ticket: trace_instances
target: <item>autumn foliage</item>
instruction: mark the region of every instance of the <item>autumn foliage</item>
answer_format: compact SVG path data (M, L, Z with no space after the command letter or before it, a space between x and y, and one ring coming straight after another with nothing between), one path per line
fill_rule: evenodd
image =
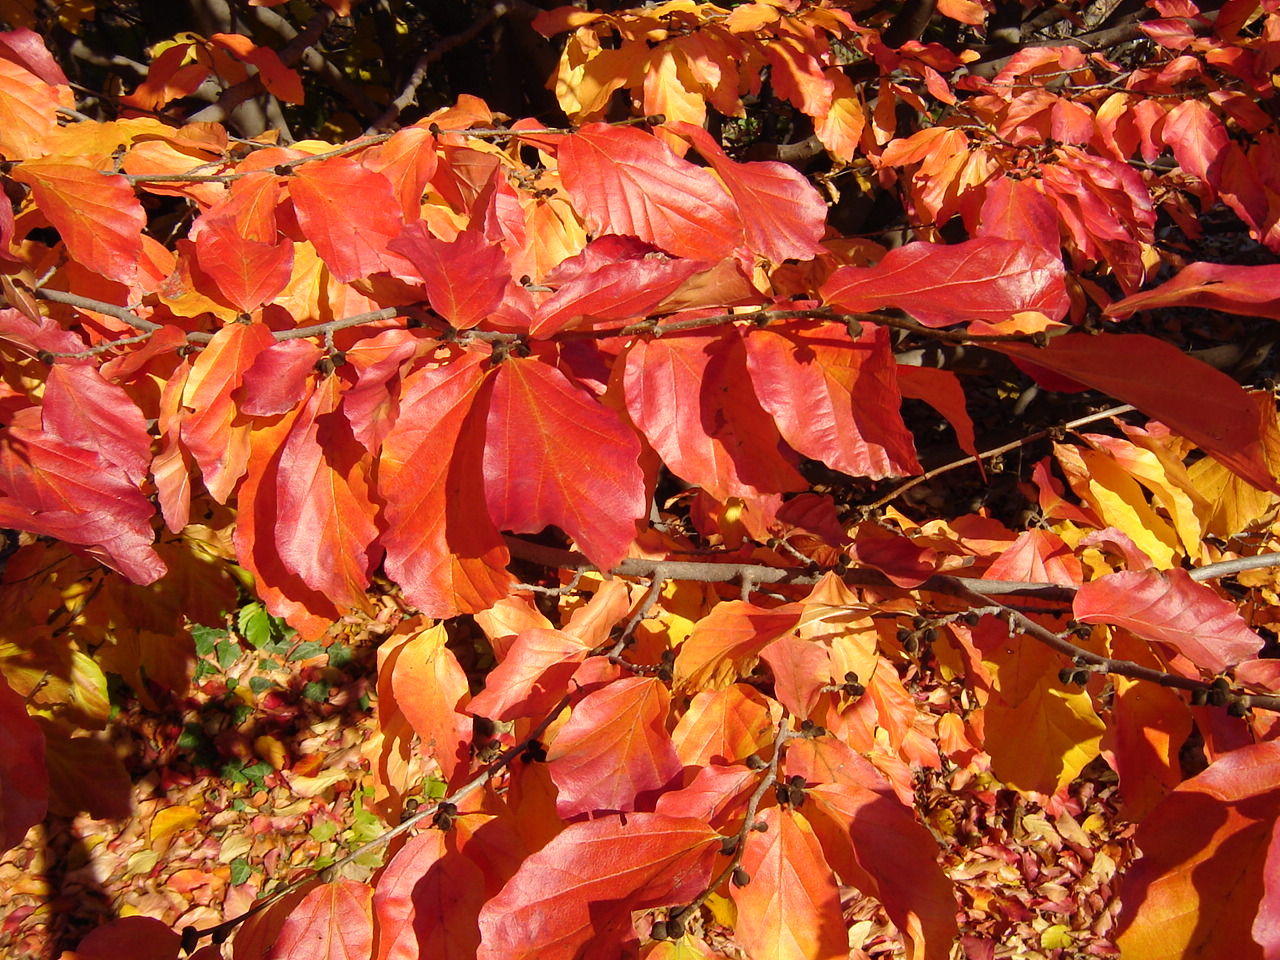
M190 684L195 625L221 626L250 598L309 642L356 622L378 624L377 735L362 748L386 834L386 863L365 883L330 869L223 929L174 931L151 918L116 919L86 938L76 956L229 957L493 960L711 956L730 942L754 960L847 957L849 890L878 901L914 960L950 957L963 918L916 794L926 777L1014 790L1055 817L1073 815L1071 785L1088 767L1110 766L1142 856L1125 873L1117 924L1096 950L1132 957L1273 957L1280 949L1280 709L1274 545L1280 447L1274 400L1192 353L1233 338L1234 323L1280 320L1280 144L1274 76L1280 61L1280 10L1275 2L1154 0L1108 31L1076 19L1048 37L1032 22L1047 5L938 0L935 12L825 0L769 0L728 6L676 0L632 9L501 7L559 55L549 86L563 117L506 117L470 93L415 120L396 111L345 143L261 133L248 139L186 106L204 81L294 105L308 98L291 56L244 34L182 35L154 50L145 79L97 116L29 24L0 33L0 284L0 526L15 531L0 585L0 840L12 847L49 811L127 817L105 786L128 776L104 740L112 674L149 708ZM999 501L936 505L911 478L986 447L993 409L1025 459ZM1077 419L1033 434L1017 418L1050 393ZM1253 245L1251 263L1219 256L1204 229L1217 221ZM980 487L999 473L986 453L969 470ZM303 758L282 758L281 774L315 775ZM1020 36L996 40L1012 9ZM782 115L791 140L766 131Z

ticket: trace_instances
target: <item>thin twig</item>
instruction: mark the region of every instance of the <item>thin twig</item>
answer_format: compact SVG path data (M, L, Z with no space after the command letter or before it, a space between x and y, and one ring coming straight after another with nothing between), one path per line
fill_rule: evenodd
M1069 422L1059 427L1042 430L1006 444L981 452L976 456L968 456L928 471L903 483L889 493L866 506L870 510L878 509L893 501L907 491L942 474L967 465L998 456L1049 436L1059 430L1070 430L1106 418L1132 412L1137 408L1125 403Z

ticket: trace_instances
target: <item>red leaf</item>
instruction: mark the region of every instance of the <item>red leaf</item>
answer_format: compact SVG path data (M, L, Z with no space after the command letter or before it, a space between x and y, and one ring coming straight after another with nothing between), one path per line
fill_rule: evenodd
M386 503L387 532L382 537L388 573L403 587L407 599L429 616L443 618L485 610L508 593L511 578L506 569L509 556L503 541L475 497L481 485L481 412L471 409L486 375L481 354L466 353L449 363L417 370L401 383L400 414L382 445L378 471L379 491Z
M477 960L612 960L623 954L623 943L634 939L631 911L685 903L701 893L710 881L720 843L718 832L700 820L637 812L623 819L610 816L570 825L536 853L526 859L498 896L489 901L480 913L481 944Z
M136 278L143 250L142 235L146 217L132 187L123 176L103 174L91 167L43 160L24 163L11 172L12 179L30 185L38 208L61 236L71 257L92 271L128 286Z
M120 469L125 479L134 484L140 483L146 475L150 460L151 439L147 431L146 420L137 405L124 389L106 380L95 367L87 363L55 363L50 370L41 407L41 420L45 433L78 448L98 454L104 462Z
M242 384L231 395L241 413L250 416L272 417L285 413L297 406L308 393L309 381L316 372L316 364L325 351L308 339L296 338L273 343L254 356L251 367L244 371Z
M392 669L391 681L395 699L420 741L423 752L436 760L446 783L455 784L469 773L472 723L464 711L470 697L467 677L453 654L444 644L447 638L444 625L438 624L421 632L405 643Z
M652 809L658 794L680 775L682 766L666 728L671 697L664 683L657 678L632 677L609 684L580 700L548 749L549 772L558 789L557 812L566 820L580 815Z
M748 802L749 797L759 783L759 772L739 764L727 766L713 764L699 767L697 774L688 787L663 793L658 799L656 812L672 816L692 817L712 825L722 825Z
M768 826L767 831L749 833L741 865L751 880L746 886L731 886L731 894L739 912L734 935L749 956L783 960L843 960L849 954L848 939L835 878L809 822L795 810L770 807L762 811L757 819Z
M346 283L383 269L389 241L401 232L403 224L399 201L395 196L390 182L383 174L367 169L346 156L299 165L290 183L290 192L304 236L311 241L336 280Z
M487 675L484 690L472 699L467 708L468 713L502 722L524 717L541 716L558 703L568 691L567 684L592 647L575 636L556 630L541 628L531 628L520 632L497 667Z
M49 810L57 816L71 817L86 811L93 819L125 819L133 814L131 798L132 782L129 774L110 743L87 736L72 736L62 724L37 716L45 740L45 758L49 780Z
M433 310L457 329L467 329L476 326L497 308L502 301L511 279L509 265L501 245L489 242L480 230L461 231L453 242L446 242L432 235L425 221L417 221L406 226L403 232L390 243L388 249L406 260L415 269L412 273L401 267L393 267L393 274L403 279L423 282Z
M1124 957L1145 960L1176 956L1260 958L1265 955L1250 934L1265 888L1264 870L1270 856L1280 790L1280 741L1241 746L1217 759L1201 774L1181 784L1142 821L1134 839L1144 854L1126 872L1117 943Z
M373 897L373 909L378 928L377 960L472 960L480 943L477 916L484 901L485 879L479 867L451 848L445 833L431 829L411 838L395 856L379 877Z
M1215 674L1240 661L1256 656L1264 641L1248 627L1233 603L1221 598L1208 586L1196 582L1181 568L1165 571L1128 571L1106 575L1081 585L1072 604L1076 619L1089 623L1108 623L1122 626L1143 638L1168 644L1201 667Z
M51 86L68 85L68 79L46 47L43 38L33 30L24 27L20 27L0 34L0 58L16 63Z
M606 570L619 563L636 535L636 521L647 513L644 478L638 463L640 444L635 432L613 411L573 384L555 367L535 359L508 359L497 368L490 400L484 456L484 485L490 515L497 528L517 533L535 533L552 524L559 526L594 564ZM567 457L565 451L579 451L583 462Z
M1007 177L1000 177L987 185L980 215L981 224L975 236L998 237L1033 245L1055 253L1060 247L1058 219L1053 206L1032 179L1015 179Z
M1016 541L1004 550L983 574L984 579L1061 584L1065 586L1079 586L1083 580L1082 564L1062 539L1049 530L1031 529L1019 535Z
M290 103L301 104L304 100L303 85L300 77L296 71L286 67L275 50L254 45L247 37L237 34L214 33L209 37L212 43L231 52L239 59L256 67L264 86L269 93Z
M138 583L152 583L167 571L153 547L154 535L150 522L155 508L119 467L111 468L97 453L70 445L45 434L13 426L0 439L0 526L29 531L81 547L83 551Z
M374 546L378 531L372 519L377 511L369 493L367 453L351 434L349 423L339 413L341 379L332 375L320 382L296 419L281 448L277 464L277 511L274 540L283 568L296 575L310 588L325 595L340 606L363 607L371 575L381 559L382 546Z
M733 497L748 499L767 494L806 489L807 484L795 468L796 458L784 444L777 428L752 391L746 351L738 335L695 335L637 342L627 354L624 381L628 413L666 465L681 478L703 488L710 496L722 503Z
M372 918L372 887L346 878L334 882L323 884L310 891L284 922L278 938L264 960L368 960L372 953L374 928Z
M0 675L0 728L6 732L0 740L0 849L6 850L20 844L28 830L43 820L48 810L48 777L44 754L44 737L38 724L28 715L24 698L11 688L5 678Z
M547 336L575 326L584 318L596 320L622 320L644 317L689 278L708 266L698 261L669 258L649 245L627 237L609 235L593 241L578 254L560 263L544 277L543 283L557 288L555 293L540 304L529 331L536 336Z
M1280 319L1280 265L1245 266L1200 262L1193 262L1182 269L1170 280L1152 290L1137 293L1111 304L1106 310L1108 315L1122 319L1136 312L1170 306L1198 307L1241 315Z
M1188 356L1170 344L1142 334L1091 336L1071 334L1052 339L1044 349L1021 343L999 343L991 347L1019 360L1048 368L1132 405L1189 439L1248 482L1261 489L1280 492L1261 450L1261 415L1247 393L1227 375Z
M667 123L666 128L689 140L720 177L741 212L748 249L777 265L788 259L809 260L823 252L820 242L825 232L826 205L821 196L805 177L794 168L780 161L738 163L730 159L706 130L689 122L675 121Z
M75 960L117 960L126 956L134 960L176 960L181 954L181 936L168 925L154 918L141 916L129 916L111 920L90 932L79 944L74 952Z
M744 338L748 367L757 398L773 418L786 442L800 453L849 475L877 479L921 472L911 435L901 419L896 370L887 330L872 327L853 343L842 325L825 324L815 329L783 334L765 330L752 332Z
M1179 164L1186 173L1202 181L1208 189L1208 201L1212 203L1221 184L1223 163L1230 140L1226 127L1207 102L1192 98L1180 102L1169 112L1163 128L1163 138L1171 148Z
M293 244L287 240L276 243L262 242L246 238L231 217L217 217L212 219L204 218L201 222L202 227L196 239L197 260L201 270L217 285L218 290L228 302L242 313L251 313L280 294L291 281L294 256Z
M1265 861L1262 869L1264 880L1264 890L1259 910L1252 925L1251 932L1253 940L1263 947L1264 955L1269 958L1280 955L1280 819L1273 823Z
M183 403L191 412L184 417L181 427L181 440L200 466L205 486L216 501L225 503L240 476L244 473L249 453L249 424L235 424L237 410L231 398L259 354L276 342L264 324L234 324L222 327L196 359L183 392Z
M875 267L865 268L848 266L837 269L822 287L823 301L853 313L889 307L902 308L927 327L942 327L976 318L1000 322L1021 311L1038 311L1056 320L1062 317L1069 307L1064 268L1058 253L1021 242L993 237L979 237L949 246L917 241L889 251Z
M671 149L653 136L636 129L589 123L561 142L558 153L560 177L574 205L594 234L626 234L656 245L678 257L711 262L729 255L743 240L742 218L728 194L709 172L677 157Z

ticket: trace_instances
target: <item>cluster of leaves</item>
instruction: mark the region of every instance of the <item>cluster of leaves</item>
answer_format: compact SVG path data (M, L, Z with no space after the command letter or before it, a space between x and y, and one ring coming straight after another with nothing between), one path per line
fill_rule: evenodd
M1274 402L1125 319L1176 306L1275 319L1278 266L1187 262L1204 213L1218 203L1270 256L1280 251L1273 66L1280 57L1277 4L1231 0L1210 16L1185 0L1160 0L1126 27L1148 47L1134 63L1079 41L1002 50L976 41L988 10L974 0L941 0L936 40L910 3L891 19L831 0L714 4L674 1L610 14L563 8L532 21L545 37L569 34L552 87L574 128L506 118L472 95L402 128L341 143L236 137L211 119L174 122L173 105L213 74L291 102L301 87L285 58L239 34L174 38L112 120L90 120L36 32L0 33L0 271L0 524L23 533L0 582L7 632L0 644L0 836L11 846L50 808L114 816L97 787L124 772L96 731L107 721L109 672L149 704L187 686L198 643L190 624L220 624L245 589L310 643L345 618L381 618L389 631L378 651L378 732L363 746L395 853L371 883L330 870L236 923L182 935L136 917L104 926L79 951L87 959L145 940L158 958L236 930L234 957L536 957L708 955L728 938L757 959L847 955L842 885L881 902L910 957L947 957L956 933L956 901L915 803L920 769L993 776L1059 816L1072 780L1100 757L1113 768L1144 854L1123 887L1119 945L1135 958L1187 950L1257 957L1276 950L1279 674L1258 630L1275 628L1269 556L1280 453ZM921 342L981 348L1018 371L993 375L1004 392L1098 390L1150 418L1059 433L1024 483L1038 522L1017 531L983 507L958 517L850 507L848 487L815 476L891 480L923 473L902 400L923 400L978 454L966 398L988 380L904 361ZM723 145L747 135L767 78L770 103L787 109L813 178L776 159L735 159ZM849 195L898 197L909 242L841 233L835 212ZM461 664L446 620L472 615L493 665ZM413 812L422 784L414 757L431 761L445 799ZM1245 620L1235 594L1209 583L1229 574L1261 597ZM1195 732L1209 766L1188 780L1179 754ZM627 90L637 118L616 117Z

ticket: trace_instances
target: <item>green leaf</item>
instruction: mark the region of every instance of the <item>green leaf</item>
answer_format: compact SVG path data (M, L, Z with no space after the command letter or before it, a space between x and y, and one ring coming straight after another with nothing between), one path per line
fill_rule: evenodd
M248 862L243 858L235 858L230 865L231 871L230 882L234 885L238 885L246 882L252 874L252 870Z
M326 820L316 824L310 829L309 834L313 839L319 842L323 842L331 839L336 835L338 827L337 822L330 820Z
M304 697L318 703L324 702L329 698L330 685L322 681L312 681L305 685L302 692Z
M275 686L272 680L268 678L259 676L253 676L249 682L252 692L256 695L260 695L265 691Z
M255 601L240 608L237 615L237 626L239 631L249 643L259 650L270 644L283 639L285 635L282 621L272 617L260 602Z
M215 649L218 663L221 669L226 672L239 657L241 652L238 644L230 638L218 642Z
M197 654L203 656L212 654L216 641L228 636L228 632L225 627L210 627L197 624L193 624L190 629L190 633L194 640Z
M306 641L296 646L288 655L287 660L290 662L295 662L317 656L325 652L324 646L315 641Z

